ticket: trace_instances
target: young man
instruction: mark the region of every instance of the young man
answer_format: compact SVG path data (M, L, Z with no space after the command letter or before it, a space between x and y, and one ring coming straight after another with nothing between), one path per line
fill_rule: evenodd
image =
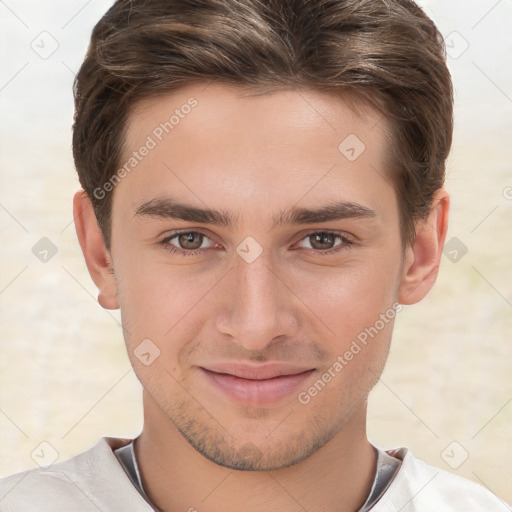
M440 33L415 3L405 0L202 0L118 0L95 28L87 57L75 81L76 110L73 149L82 189L74 198L75 226L88 268L99 290L99 303L106 309L120 309L129 358L143 387L144 427L136 440L104 437L92 448L66 461L7 477L0 482L0 509L7 511L258 511L407 512L507 510L502 502L483 487L420 462L405 446L383 451L368 442L365 425L368 394L382 373L389 349L395 316L404 304L414 304L424 298L435 282L448 223L449 196L443 188L444 168L452 138L452 90Z

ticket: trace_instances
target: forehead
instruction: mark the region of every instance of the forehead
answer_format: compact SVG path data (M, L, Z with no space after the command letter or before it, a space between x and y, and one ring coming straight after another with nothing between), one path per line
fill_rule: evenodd
M360 136L368 138L365 129L372 131L377 127L376 133L385 134L388 130L387 122L380 113L361 97L350 91L336 94L316 91L303 88L269 88L265 90L210 82L187 85L178 89L174 92L140 100L132 106L127 125L127 143L130 148L141 135L154 132L156 138L171 134L175 137L184 132L190 134L191 130L199 137L204 130L195 131L203 126L207 131L213 123L219 128L227 129L229 123L235 132L241 125L247 135L257 131L259 140L266 134L272 138L277 131L291 129L293 138L301 131L305 133L328 128L342 136L344 126L358 130ZM285 141L287 134L282 132L279 139ZM215 138L217 131L208 133L210 138Z
M136 158L132 155L147 146L142 158L138 155L134 166L114 191L114 196L123 195L125 205L128 201L132 209L167 192L187 202L218 207L232 206L239 212L262 216L262 208L275 218L284 207L301 202L305 206L319 206L339 200L366 202L373 210L391 199L394 192L387 178L388 124L380 113L364 103L310 90L281 90L262 93L213 83L189 85L171 94L143 100L133 107L128 123L123 164Z

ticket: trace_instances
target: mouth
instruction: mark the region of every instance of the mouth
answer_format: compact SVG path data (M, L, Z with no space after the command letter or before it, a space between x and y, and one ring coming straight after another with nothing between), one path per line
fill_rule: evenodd
M199 367L202 374L209 384L226 397L233 400L254 405L265 405L279 401L296 391L314 373L315 369L308 369L279 364L255 365L212 365L207 368Z

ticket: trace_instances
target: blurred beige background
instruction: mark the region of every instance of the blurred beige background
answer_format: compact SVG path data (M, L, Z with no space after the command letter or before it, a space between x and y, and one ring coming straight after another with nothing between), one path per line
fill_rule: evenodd
M101 436L134 437L142 427L141 389L125 353L118 313L107 312L96 303L96 290L86 270L72 224L71 201L78 184L71 157L72 79L82 60L93 25L110 6L110 1L5 0L1 2L0 147L0 224L2 235L0 283L0 476L37 465L31 455L43 441L52 445L61 460L88 448ZM436 466L479 482L512 504L512 241L512 13L511 0L426 0L421 2L446 37L456 94L456 121L453 151L448 164L447 187L453 199L447 246L437 285L424 302L405 309L398 317L391 354L381 380L370 397L369 440L382 447L408 446L415 455ZM32 248L46 236L58 251L46 263L37 258Z

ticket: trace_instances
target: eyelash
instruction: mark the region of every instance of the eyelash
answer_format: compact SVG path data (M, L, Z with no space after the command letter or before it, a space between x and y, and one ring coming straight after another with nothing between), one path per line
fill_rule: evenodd
M322 234L333 235L342 241L342 243L329 250L305 249L307 251L313 251L318 254L323 255L333 255L343 251L348 250L356 243L352 238L338 232L332 231L313 231L306 234L300 241L312 236ZM182 234L198 234L203 236L209 238L207 235L199 231L192 231L183 230L179 231L175 231L158 243L167 251L182 256L195 256L208 249L201 249L189 250L181 249L168 243L173 239Z

